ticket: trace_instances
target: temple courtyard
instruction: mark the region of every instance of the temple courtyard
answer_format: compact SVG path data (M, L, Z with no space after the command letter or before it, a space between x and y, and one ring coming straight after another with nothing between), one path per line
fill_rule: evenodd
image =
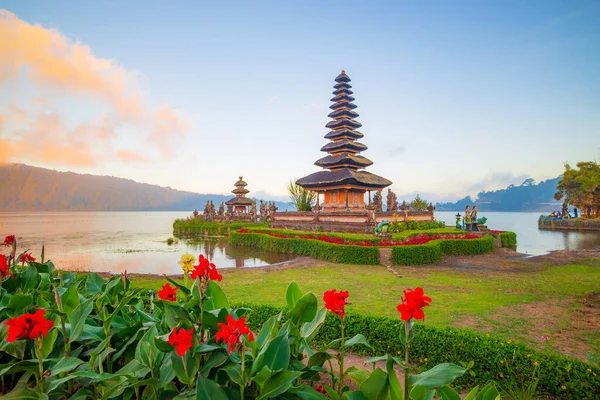
M484 335L491 331L508 341L518 341L539 349L553 349L561 353L584 360L588 352L600 349L600 251L584 251L554 252L544 256L528 257L507 249L498 249L492 253L484 255L446 257L439 263L420 266L403 266L395 267L336 264L305 257L301 257L282 265L259 268L222 269L225 278L221 283L231 302L285 306L285 292L289 282L296 281L303 289L319 295L333 287L349 290L352 304L349 308L350 312L365 315L400 317L390 300L395 298L399 304L403 288L417 286L426 287L433 300L424 324L441 327L449 326L469 328ZM164 278L157 276L140 275L131 277L135 285L157 291L164 283Z

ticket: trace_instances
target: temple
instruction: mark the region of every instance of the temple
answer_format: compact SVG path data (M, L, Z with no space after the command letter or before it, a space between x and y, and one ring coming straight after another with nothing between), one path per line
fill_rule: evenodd
M363 170L374 163L370 160L358 154L367 149L367 146L357 141L365 136L357 130L362 125L354 119L360 115L354 110L357 106L351 102L355 100L348 75L343 70L335 79L331 109L334 110L327 116L333 119L325 126L331 130L324 136L331 141L322 147L320 150L329 154L314 163L324 169L297 180L297 184L306 189L317 193L317 208L325 212L330 211L365 211L364 195L368 190L370 199L370 191L379 191L386 187L390 186L392 182L384 178ZM320 193L323 193L323 202L320 206Z
M249 210L253 205L253 201L250 199L245 197L249 190L246 189L247 183L244 181L242 176L240 176L238 181L234 184L235 188L232 192L236 196L231 199L225 202L228 212L234 214L248 214Z

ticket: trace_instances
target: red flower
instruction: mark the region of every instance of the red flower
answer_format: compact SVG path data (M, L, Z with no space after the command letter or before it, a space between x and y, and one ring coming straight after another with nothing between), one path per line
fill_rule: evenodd
M8 333L7 342L13 342L16 340L27 338L31 339L35 339L42 335L46 337L49 330L53 327L54 323L53 321L44 318L45 310L39 310L34 314L24 314L19 317L10 319L3 323L9 326Z
M424 292L422 288L418 287L414 290L410 289L404 290L404 297L401 304L397 306L397 310L401 313L402 320L407 321L412 318L424 320L424 314L421 308L428 306L432 300L430 297L424 296Z
M218 273L215 264L211 262L201 254L199 257L199 264L194 266L194 270L192 272L191 277L192 279L201 278L207 278L211 280L217 280L220 282L222 279L222 275Z
M344 308L346 304L349 304L347 300L349 296L348 291L341 291L337 294L335 289L324 292L323 299L325 303L325 307L333 313L343 318L345 313Z
M22 257L19 258L19 262L23 263L28 262L32 262L36 260L30 253L26 253L20 256Z
M13 235L9 235L5 237L4 242L4 246L12 246L15 242L15 236Z
M191 348L193 344L193 327L188 330L181 328L174 328L169 337L169 344L175 348L177 356L183 356L187 350Z
M327 393L325 389L321 386L320 385L316 385L315 388L315 390L321 393L325 394Z
M243 316L239 319L235 320L232 315L228 315L226 320L227 324L221 323L216 324L222 329L216 333L216 342L222 341L228 344L228 351L231 355L235 346L241 343L240 339L242 335L248 335L248 342L254 341L254 334L245 323L245 316Z
M4 255L0 254L0 278L4 278L5 276L9 275L9 266L6 258Z
M171 301L172 302L176 301L176 291L180 288L178 287L171 287L170 283L167 283L167 284L163 286L161 290L158 291L158 297L163 300Z

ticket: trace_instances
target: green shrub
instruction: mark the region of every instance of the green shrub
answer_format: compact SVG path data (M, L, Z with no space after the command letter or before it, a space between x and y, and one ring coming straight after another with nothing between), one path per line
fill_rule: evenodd
M434 263L441 260L442 252L439 239L420 245L394 246L392 250L391 260L393 265L416 265Z
M379 265L379 251L378 247L374 247L343 245L333 244L314 239L278 238L266 234L256 233L241 233L232 231L229 236L229 243L238 246L247 246L269 251L287 253L307 256L337 263L349 264L372 265Z
M516 233L507 231L504 232L499 234L499 235L501 242L501 247L504 248L509 248L513 250L517 250L517 237Z
M213 236L222 235L227 235L231 231L238 230L242 228L257 227L265 227L266 225L261 223L239 222L225 222L205 221L201 218L192 218L188 219L178 219L173 222L173 232L174 236L179 236L205 234Z
M450 239L446 240L440 240L441 251L443 255L476 255L494 251L494 240L492 236L485 236L481 238L466 240L454 240Z
M427 369L439 363L446 362L457 363L473 361L474 365L471 370L475 375L465 374L454 382L455 386L465 388L484 384L490 381L517 383L529 380L537 367L539 380L537 387L538 395L561 399L598 399L600 395L599 377L593 377L593 373L600 374L600 368L575 359L552 352L535 350L524 345L510 342L492 334L484 334L465 329L433 327L418 323L415 328L415 338L411 344L411 360L419 360L416 366L419 370ZM365 336L373 348L359 347L358 354L374 356L387 353L393 355L403 354L404 350L399 337L399 331L402 327L402 320L384 317L365 316L347 313L346 320L346 336L352 336L360 332ZM257 330L270 316L282 311L286 314L287 310L271 306L246 304L242 306L251 308L249 319L252 330ZM328 313L325 323L315 339L315 345L325 344L340 336L339 318Z

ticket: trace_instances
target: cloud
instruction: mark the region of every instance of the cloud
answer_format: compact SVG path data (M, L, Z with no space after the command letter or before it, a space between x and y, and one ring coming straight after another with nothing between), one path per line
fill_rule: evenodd
M95 56L89 46L78 42L73 43L58 31L27 23L6 10L0 10L0 85L28 83L37 92L28 105L26 112L15 104L0 104L10 116L10 123L0 124L0 138L12 153L0 152L0 160L23 158L30 160L75 165L92 165L105 160L140 161L143 157L121 149L107 142L119 142L124 138L117 132L124 126L132 127L146 137L150 145L165 157L171 155L170 144L173 138L186 134L191 125L187 118L167 105L154 109L148 106L139 86L139 74L120 66L115 60L103 59ZM60 111L65 98L82 104L91 103L98 115L75 126L66 123ZM19 152L25 149L31 149L26 154ZM71 154L70 150L76 151L80 154ZM70 111L69 118L77 111Z
M484 190L488 191L493 190L503 189L512 184L519 185L530 176L524 174L518 175L508 172L492 172L479 182L469 184L464 190L466 194L474 195L479 192Z
M395 157L405 152L405 147L401 145L394 147L393 149L389 151L388 156L391 157Z

